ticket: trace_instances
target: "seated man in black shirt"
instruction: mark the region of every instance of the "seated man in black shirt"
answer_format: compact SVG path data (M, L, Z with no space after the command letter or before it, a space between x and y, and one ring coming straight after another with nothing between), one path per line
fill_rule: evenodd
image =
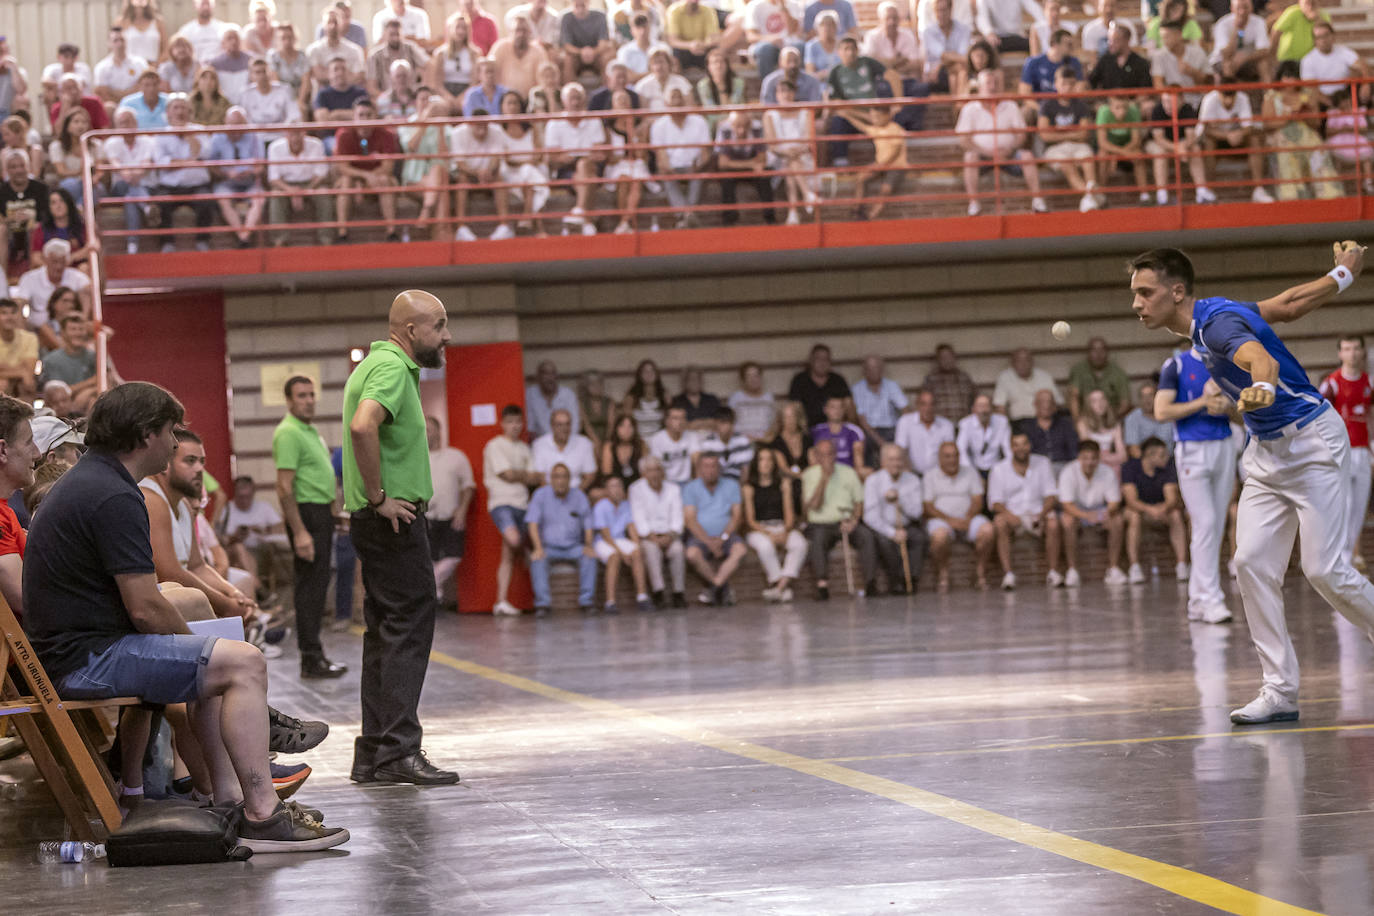
M1089 87L1096 90L1131 89L1148 89L1153 87L1150 62L1140 55L1131 50L1132 32L1125 25L1116 25L1110 32L1107 52L1099 57L1088 76Z
M1068 412L1060 410L1051 391L1043 390L1036 393L1034 400L1035 416L1015 421L1012 432L1025 434L1030 439L1032 454L1049 457L1056 480L1064 465L1077 458L1079 441L1073 420Z
M1129 563L1128 578L1131 583L1145 582L1146 576L1139 563L1139 550L1141 533L1144 523L1167 528L1176 561L1176 579L1186 581L1189 577L1187 535L1177 474L1167 446L1161 439L1152 436L1141 444L1141 458L1128 460L1122 468L1121 486L1126 518L1126 550Z
M0 269L16 277L30 267L30 245L32 229L37 225L48 220L48 189L43 183L29 177L29 157L23 149L4 149L0 162L0 170L3 174L3 182L0 186L0 247L4 254L4 265Z
M826 421L825 403L832 398L844 398L847 402L847 410L852 411L851 391L847 382L839 375L831 371L832 360L831 351L827 345L817 343L811 350L806 368L794 376L790 384L788 398L801 404L805 413L808 430Z
M240 842L257 852L311 851L334 847L350 839L346 829L324 827L316 813L277 800L268 762L267 670L261 652L247 642L191 634L182 617L159 591L151 547L148 514L136 481L165 470L176 449L175 427L183 421L183 408L171 394L152 384L136 382L118 386L98 399L91 410L86 435L87 454L51 488L30 530L23 581L27 628L36 651L64 698L77 699L137 696L153 704L190 703L193 727L210 765L217 805L241 807Z

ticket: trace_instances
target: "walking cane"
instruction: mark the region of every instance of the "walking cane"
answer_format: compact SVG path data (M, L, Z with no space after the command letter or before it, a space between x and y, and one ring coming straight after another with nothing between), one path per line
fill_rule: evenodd
M913 587L909 553L909 542L903 542L899 546L903 569L906 592L909 596L913 591ZM902 513L899 506L893 505L894 528L906 528L902 521Z
M854 587L852 563L850 555L850 547L848 533L841 527L842 543L842 550L844 561L848 595L853 596L855 591Z

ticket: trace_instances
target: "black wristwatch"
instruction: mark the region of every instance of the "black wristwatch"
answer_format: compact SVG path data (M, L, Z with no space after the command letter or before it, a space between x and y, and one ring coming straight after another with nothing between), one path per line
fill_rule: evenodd
M380 496L377 501L368 500L367 504L368 508L375 509L379 508L386 500L387 497L384 488L379 488Z

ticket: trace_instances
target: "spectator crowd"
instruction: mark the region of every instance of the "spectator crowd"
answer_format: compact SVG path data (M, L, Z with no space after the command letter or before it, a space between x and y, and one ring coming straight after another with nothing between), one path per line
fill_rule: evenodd
M983 212L990 166L1020 177L1034 212L1051 209L1043 183L1064 182L1054 195L1088 211L1119 202L1166 205L1179 185L1199 204L1219 199L1212 187L1244 189L1255 202L1341 196L1354 165L1372 161L1366 88L1348 89L1370 71L1315 0L1269 9L1254 0L1144 0L1136 18L1116 0L1097 0L1094 10L1072 10L1058 0L987 0L976 5L946 0L854 4L851 0L628 0L598 4L574 0L564 10L533 0L495 15L469 0L440 22L422 5L390 0L366 22L354 21L350 0L331 2L311 25L280 19L272 0L253 0L247 24L218 19L215 0L198 0L189 23L167 23L152 0L132 0L109 31L105 56L90 66L78 46L64 42L34 82L15 61L12 35L0 39L0 115L5 183L0 191L11 277L53 237L83 244L84 222L99 199L118 198L125 231L162 229L152 240L175 251L174 211L192 211L197 249L217 236L244 247L257 244L265 216L271 244L287 244L292 221L324 243L347 241L371 199L380 213L364 222L394 242L419 234L460 240L698 225L707 195L718 197L727 226L747 215L795 224L829 198L859 219L880 216L889 200L924 180L922 155L936 168L957 142L970 215ZM82 151L84 133L109 126L129 133L90 144L96 170L87 202ZM952 108L953 137L930 122ZM572 206L555 214L545 210L556 191ZM1276 82L1264 93L1237 89L1244 82ZM125 251L140 251L139 238L125 236ZM1085 99L1087 89L1120 93Z

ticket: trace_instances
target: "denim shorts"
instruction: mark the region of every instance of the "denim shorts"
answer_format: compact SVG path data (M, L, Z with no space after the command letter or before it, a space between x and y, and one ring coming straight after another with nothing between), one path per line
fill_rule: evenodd
M101 654L91 654L83 667L66 675L57 686L63 699L102 699L119 696L136 696L149 703L170 704L193 701L202 696L205 670L218 636L133 634L121 638Z
M703 555L709 558L713 556L708 546L688 532L684 539L684 547L689 551L693 546L701 551ZM736 543L743 543L738 534L732 534L723 539L721 557L727 556Z
M491 507L489 513L498 530L503 533L507 528L515 527L523 538L524 532L524 526L525 510L510 506L503 506Z

